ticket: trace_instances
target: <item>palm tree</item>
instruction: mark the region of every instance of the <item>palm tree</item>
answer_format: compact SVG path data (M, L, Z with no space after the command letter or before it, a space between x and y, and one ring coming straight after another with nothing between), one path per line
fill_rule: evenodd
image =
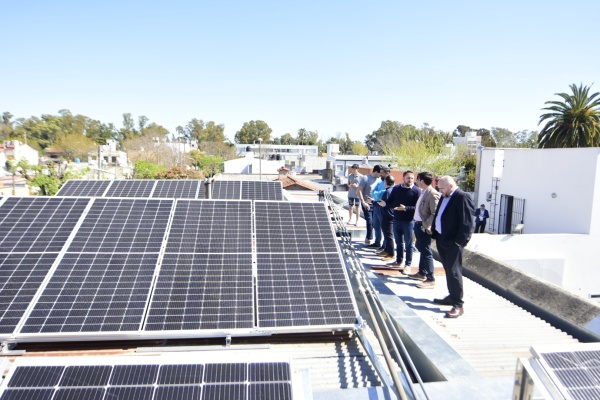
M565 101L548 101L544 104L551 105L543 109L551 112L541 115L538 125L543 121L548 120L538 137L538 148L545 148L600 147L600 96L599 92L589 95L590 87L573 84L569 86L574 94L556 93Z

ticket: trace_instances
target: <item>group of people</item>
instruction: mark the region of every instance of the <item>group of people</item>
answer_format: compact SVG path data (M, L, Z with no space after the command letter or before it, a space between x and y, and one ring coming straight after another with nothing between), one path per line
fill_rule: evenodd
M396 184L389 168L376 164L371 173L361 176L358 172L358 165L354 164L350 170L349 181L349 224L355 214L358 221L361 206L367 227L365 242L366 248L375 250L382 260L391 262L383 266L372 268L396 270L406 274L408 278L420 281L417 287L422 289L433 288L435 284L433 252L431 247L432 239L436 240L437 249L446 274L449 295L444 298L433 300L436 304L453 306L446 314L447 318L456 318L464 314L463 299L462 262L463 250L471 236L473 215L477 216L470 196L458 188L453 178L449 176L440 177L437 184L439 192L433 186L434 178L431 172L421 172L416 175L413 171L404 171L403 182ZM420 252L418 272L412 274L411 267L413 255L413 234L416 239L415 247Z

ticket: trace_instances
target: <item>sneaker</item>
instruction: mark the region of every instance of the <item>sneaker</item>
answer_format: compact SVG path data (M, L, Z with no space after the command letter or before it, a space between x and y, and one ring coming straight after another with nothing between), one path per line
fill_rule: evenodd
M411 267L408 265L407 264L402 272L405 275L410 275L411 273Z
M390 255L386 252L382 252L377 254L379 255L377 256L382 257L389 257Z
M394 260L395 257L392 255L388 255L384 257L383 256L382 261L389 261Z
M422 281L424 281L426 280L426 276L419 274L421 273L417 273L415 274L411 274L407 276L410 279Z
M422 289L433 289L435 286L435 281L425 281L416 285L417 288Z

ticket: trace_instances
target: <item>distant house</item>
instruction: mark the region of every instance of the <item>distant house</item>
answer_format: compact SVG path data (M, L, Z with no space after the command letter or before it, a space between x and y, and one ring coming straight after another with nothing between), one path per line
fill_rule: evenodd
M129 166L129 162L128 157L126 152L117 150L116 147L116 142L112 140L108 140L106 145L100 145L100 155L102 162L103 167L110 166L125 167ZM88 163L94 165L98 165L98 152L99 151L95 150L88 153Z
M26 144L24 144L17 140L8 140L0 144L0 153L4 153L4 163L2 163L2 167L4 167L7 160L14 160L18 162L22 159L24 159L31 165L39 165L39 152Z
M236 151L237 155L244 158L251 154L253 158L261 159L268 162L274 161L279 166L284 165L292 171L299 173L309 173L315 170L321 170L325 168L326 164L326 159L319 156L317 145L291 145L259 144L258 142L251 144L236 144Z
M481 145L482 137L478 136L476 132L466 132L464 137L453 137L453 143L455 147L462 146L466 146L471 154L476 154L477 150Z

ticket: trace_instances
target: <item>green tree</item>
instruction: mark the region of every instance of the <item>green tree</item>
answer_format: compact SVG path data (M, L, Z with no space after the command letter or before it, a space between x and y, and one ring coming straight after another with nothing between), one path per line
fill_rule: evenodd
M194 118L184 127L179 126L176 130L181 137L185 138L188 142L192 140L197 140L200 146L205 142L225 142L224 125L222 124L217 124L213 121L205 122L201 119Z
M11 120L13 116L10 112L3 112L2 115L0 123L0 140L3 140L12 136L14 129L13 124L15 123Z
M557 93L564 101L548 101L544 103L549 106L542 109L550 112L541 115L538 125L547 120L547 122L539 134L538 141L539 148L557 148L590 147L600 146L600 101L599 92L589 95L590 87L572 84L570 87L573 94Z
M180 166L174 166L165 171L159 172L157 175L157 179L202 179L203 177L201 173L197 171L184 168Z
M166 168L150 162L146 161L139 161L134 164L134 177L137 179L156 179L158 174L166 170Z
M224 162L223 158L214 156L207 155L200 151L196 150L192 150L189 154L190 158L192 158L192 165L197 169L202 172L205 177L212 177L218 173L223 172Z
M60 134L59 136L54 144L55 147L63 150L67 159L72 161L76 158L84 159L87 157L88 153L97 148L97 144L91 139L81 134L74 133Z
M289 133L284 133L280 138L280 143L276 143L278 144L287 145L293 145L297 144L296 139Z
M355 141L351 146L351 150L353 154L358 155L365 155L369 154L369 149L362 143L358 141Z
M244 123L240 131L236 132L235 137L235 142L239 144L249 144L253 143L260 138L262 138L264 143L269 143L272 130L265 121L257 120Z

